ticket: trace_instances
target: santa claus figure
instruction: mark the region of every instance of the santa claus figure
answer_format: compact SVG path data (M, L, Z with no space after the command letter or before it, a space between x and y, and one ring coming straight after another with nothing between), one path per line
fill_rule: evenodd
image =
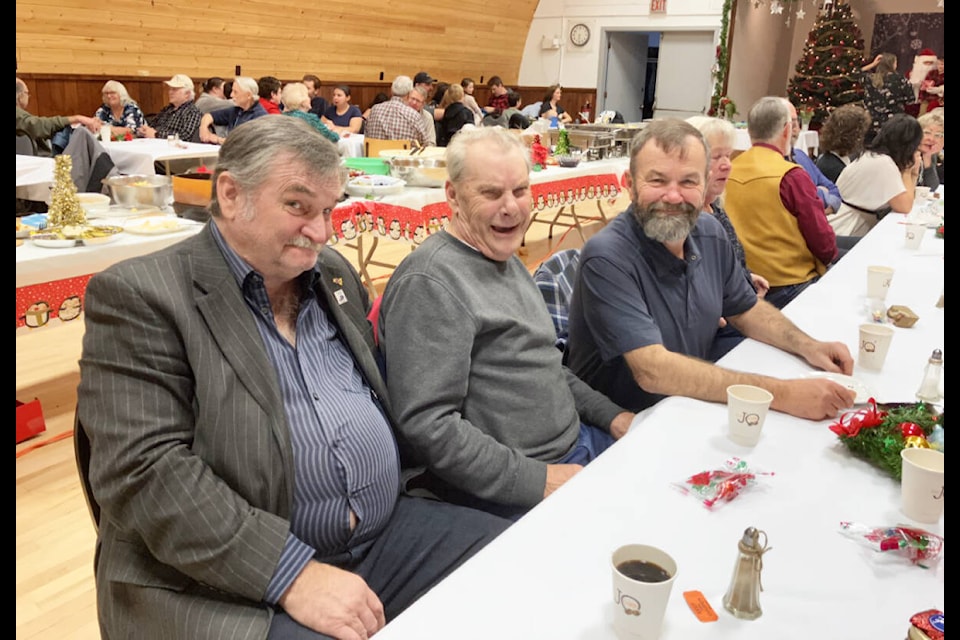
M914 89L915 103L907 106L907 112L914 116L918 116L943 104L943 59L938 60L936 53L931 49L923 49L915 58L913 67L909 73L908 78Z

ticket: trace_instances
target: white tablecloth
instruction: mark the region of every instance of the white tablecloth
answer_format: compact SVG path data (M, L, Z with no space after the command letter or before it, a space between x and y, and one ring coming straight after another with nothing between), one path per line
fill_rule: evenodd
M50 197L50 188L53 181L54 160L48 157L16 155L16 197L29 200L48 202Z
M866 462L853 458L824 422L811 422L772 412L755 448L736 446L725 436L726 406L678 397L666 399L640 416L629 434L381 631L377 640L502 639L601 640L614 638L610 553L623 543L650 543L669 551L679 566L661 637L666 640L850 638L860 640L905 637L910 616L925 609L945 607L942 571L920 569L897 557L867 550L838 533L841 520L886 527L908 520L900 511L899 484ZM883 373L855 372L855 376L875 389L878 400L912 401L932 349L943 347L944 317L935 304L943 289L943 243L929 230L920 251L904 249L902 215L889 215L823 278L789 305L785 313L816 338L841 340L856 354L858 324L865 321L866 266L882 263L896 268L887 303L909 305L921 318L912 329L897 328ZM721 607L734 568L738 540L750 525L766 531L771 549L764 557L760 601L764 615L753 622L736 619ZM757 469L775 472L755 489L711 512L671 485L701 471L717 468L730 456L739 456ZM797 358L748 340L722 360L724 366L784 377L807 375L812 369ZM681 596L688 590L701 590L719 615L717 623L699 623Z
M360 134L350 134L346 135L341 135L337 144L341 157L348 158L364 156L364 136Z
M127 175L153 175L155 171L155 162L161 162L182 159L194 159L214 158L218 156L220 147L212 144L180 142L175 146L164 139L138 138L133 140L117 142L108 142L102 143L120 173Z
M16 288L97 273L121 260L157 251L198 232L202 228L202 224L180 219L184 227L181 231L159 235L136 235L122 232L114 242L101 245L56 249L38 247L28 240L23 245L16 248ZM96 220L97 223L123 225L134 220L105 218Z
M817 131L807 130L801 132L794 147L812 155L810 156L815 159L819 152L819 136ZM749 135L746 129L736 129L736 141L734 147L735 150L742 151L748 149L752 146Z

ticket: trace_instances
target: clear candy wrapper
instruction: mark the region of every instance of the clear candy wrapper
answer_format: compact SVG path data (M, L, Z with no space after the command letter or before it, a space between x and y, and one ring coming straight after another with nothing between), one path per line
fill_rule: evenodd
M733 500L743 492L755 486L759 477L775 475L771 472L765 472L751 469L745 460L734 457L725 461L722 467L718 469L703 471L689 477L682 482L674 483L675 487L685 494L700 500L705 507L712 509L720 505Z
M927 567L940 557L943 547L943 538L936 534L920 529L904 525L873 527L851 522L840 522L840 533L859 542L863 546L878 552L893 553L908 559L918 566Z

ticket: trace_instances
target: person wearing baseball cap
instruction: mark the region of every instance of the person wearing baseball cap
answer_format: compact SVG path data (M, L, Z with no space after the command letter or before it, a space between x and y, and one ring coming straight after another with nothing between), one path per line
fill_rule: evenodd
M425 118L430 126L436 128L434 122L442 118L442 109L439 114L436 113L435 105L431 103L430 98L434 90L434 86L438 81L425 71L420 71L413 77L414 88L419 88L425 97L421 113L426 112L429 118Z
M171 135L177 135L180 140L195 142L200 141L198 132L202 115L194 103L195 92L193 80L185 74L177 74L163 83L167 86L169 104L161 110L149 124L140 128L138 132L140 136L151 138L166 138Z

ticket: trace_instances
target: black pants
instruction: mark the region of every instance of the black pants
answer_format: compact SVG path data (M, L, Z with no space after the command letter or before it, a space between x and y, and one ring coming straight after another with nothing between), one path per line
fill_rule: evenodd
M507 520L476 510L431 500L401 496L386 527L364 557L351 567L343 567L362 577L383 602L388 623L429 589L512 524ZM271 623L268 640L321 640L329 637L304 628L279 608Z

